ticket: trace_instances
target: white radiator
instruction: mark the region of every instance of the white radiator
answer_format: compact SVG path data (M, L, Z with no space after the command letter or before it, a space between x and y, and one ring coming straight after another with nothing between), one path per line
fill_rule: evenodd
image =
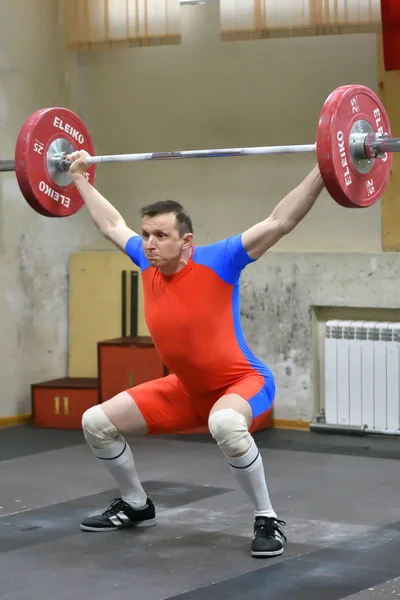
M361 426L384 433L396 433L400 431L400 323L331 320L326 323L325 338L325 418L327 424L343 426Z

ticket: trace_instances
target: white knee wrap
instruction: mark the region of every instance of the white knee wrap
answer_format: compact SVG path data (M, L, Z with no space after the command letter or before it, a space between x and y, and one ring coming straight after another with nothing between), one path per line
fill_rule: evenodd
M253 441L248 429L246 418L234 409L227 408L216 411L209 416L208 424L210 432L213 437L222 451L226 456L231 457L247 452L251 446Z
M101 449L106 448L116 441L120 437L118 431L105 414L100 405L96 405L86 410L82 417L82 426L85 438L89 445L97 449Z

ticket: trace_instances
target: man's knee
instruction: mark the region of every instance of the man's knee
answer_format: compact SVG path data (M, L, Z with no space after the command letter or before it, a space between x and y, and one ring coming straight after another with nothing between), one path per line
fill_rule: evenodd
M89 445L94 448L99 449L107 448L120 437L118 431L105 414L100 405L96 405L86 410L82 417L82 426L85 438Z
M225 408L216 411L210 414L208 422L208 426L211 434L224 454L229 457L238 456L246 453L252 445L253 440L251 434L249 433L246 419L242 414L235 410L230 408Z

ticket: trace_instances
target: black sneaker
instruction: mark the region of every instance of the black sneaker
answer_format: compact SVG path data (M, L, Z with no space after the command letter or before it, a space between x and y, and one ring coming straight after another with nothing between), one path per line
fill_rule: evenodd
M101 514L88 517L81 522L81 529L87 531L111 531L129 527L150 526L156 524L155 513L155 508L150 498L147 498L147 503L142 509L135 509L120 498L113 500L107 510Z
M286 522L270 517L264 517L260 516L255 518L254 531L254 535L252 543L251 555L257 557L267 557L276 556L282 554L284 550L284 543L287 539L280 526L286 525Z

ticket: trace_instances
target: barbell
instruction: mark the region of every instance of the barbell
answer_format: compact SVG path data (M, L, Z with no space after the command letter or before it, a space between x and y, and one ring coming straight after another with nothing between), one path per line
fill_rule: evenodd
M318 163L325 186L332 197L338 204L350 208L364 208L372 205L380 198L390 177L393 152L400 152L400 139L391 138L390 123L382 102L372 90L362 85L340 86L327 97L319 116L316 139L314 144L180 151L94 156L94 147L88 131L82 120L70 110L63 108L50 108L38 110L29 117L22 127L17 140L14 160L0 160L0 171L15 171L21 192L31 207L40 214L50 217L65 217L76 213L84 204L69 175L69 164L66 157L75 150L84 150L88 153L86 178L94 184L96 163L127 162L151 160L174 160L178 159L231 157L308 152L316 152Z

